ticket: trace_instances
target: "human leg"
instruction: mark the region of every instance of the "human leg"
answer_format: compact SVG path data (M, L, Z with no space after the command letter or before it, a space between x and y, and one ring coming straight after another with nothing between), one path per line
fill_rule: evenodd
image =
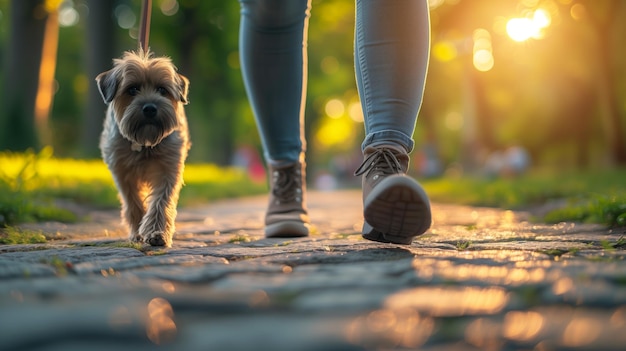
M308 236L308 225L309 221L305 203L306 196L304 152L305 146L303 127L304 105L307 71L306 37L310 5L309 0L240 0L241 8L240 37L239 43L242 71L247 94L253 110L263 145L264 153L270 172L270 195L268 209L266 215L266 236Z
M362 146L365 159L355 174L362 175L364 204L364 237L371 240L409 244L415 236L422 234L430 227L431 217L429 201L420 184L405 175L408 170L409 160L408 154L412 151L414 144L412 137L422 98L428 61L430 33L427 0L356 0L355 57L355 67L358 87L364 114L366 136Z

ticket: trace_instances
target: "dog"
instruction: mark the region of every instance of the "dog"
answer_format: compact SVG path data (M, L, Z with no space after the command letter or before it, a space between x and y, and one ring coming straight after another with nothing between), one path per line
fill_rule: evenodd
M113 68L96 76L97 86L104 101L108 106L99 145L103 159L112 173L121 203L121 217L128 227L130 240L155 246L171 247L179 195L183 182L184 163L191 145L184 105L188 103L189 79L178 73L170 58L156 57L150 51L139 50L138 52L126 51L121 58L113 60Z

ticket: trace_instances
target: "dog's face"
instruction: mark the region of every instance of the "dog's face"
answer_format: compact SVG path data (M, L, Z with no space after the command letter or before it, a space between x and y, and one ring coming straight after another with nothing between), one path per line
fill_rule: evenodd
M185 118L182 105L187 103L187 95L189 82L187 78L179 74L169 58L155 58L149 53L142 53L126 52L122 58L114 60L114 67L110 70L99 74L96 79L101 94L106 104L111 104L119 130L124 137L131 141L144 146L154 146L177 129L181 118Z

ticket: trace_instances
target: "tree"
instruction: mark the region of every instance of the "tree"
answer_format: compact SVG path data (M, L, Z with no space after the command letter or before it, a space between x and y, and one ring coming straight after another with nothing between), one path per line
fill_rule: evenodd
M6 58L5 77L2 95L4 99L0 116L0 149L7 149L17 151L40 147L41 145L37 135L35 121L35 103L38 86L39 73L45 27L49 15L46 10L44 0L11 0L11 21L10 36L8 48L5 52Z
M90 0L86 0L91 14L87 20L87 31L85 51L87 74L89 78L87 101L83 120L82 135L82 155L88 157L95 157L99 155L98 144L99 136L102 129L102 123L104 116L105 106L99 92L93 79L100 73L110 69L112 65L112 58L120 55L115 52L115 24L112 17L115 3L114 1Z
M598 101L604 121L604 125L612 161L619 165L626 165L626 141L624 137L624 111L620 110L619 103L622 99L618 93L615 72L618 64L622 64L624 60L620 57L621 43L624 39L623 32L623 17L626 13L626 2L619 0L595 2L593 4L589 1L584 2L591 14L582 19L591 26L594 39L593 41L597 46L597 61L591 66L596 68L597 77Z

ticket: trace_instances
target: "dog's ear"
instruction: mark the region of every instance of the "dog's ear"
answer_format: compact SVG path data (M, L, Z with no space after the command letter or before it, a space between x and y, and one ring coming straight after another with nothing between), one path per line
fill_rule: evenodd
M102 73L97 76L96 79L99 91L105 103L110 103L114 99L117 89L118 84L117 73L117 69L114 68L110 70Z
M177 74L178 79L177 84L178 84L180 100L182 103L187 104L188 102L188 94L189 80L184 76L180 74Z

